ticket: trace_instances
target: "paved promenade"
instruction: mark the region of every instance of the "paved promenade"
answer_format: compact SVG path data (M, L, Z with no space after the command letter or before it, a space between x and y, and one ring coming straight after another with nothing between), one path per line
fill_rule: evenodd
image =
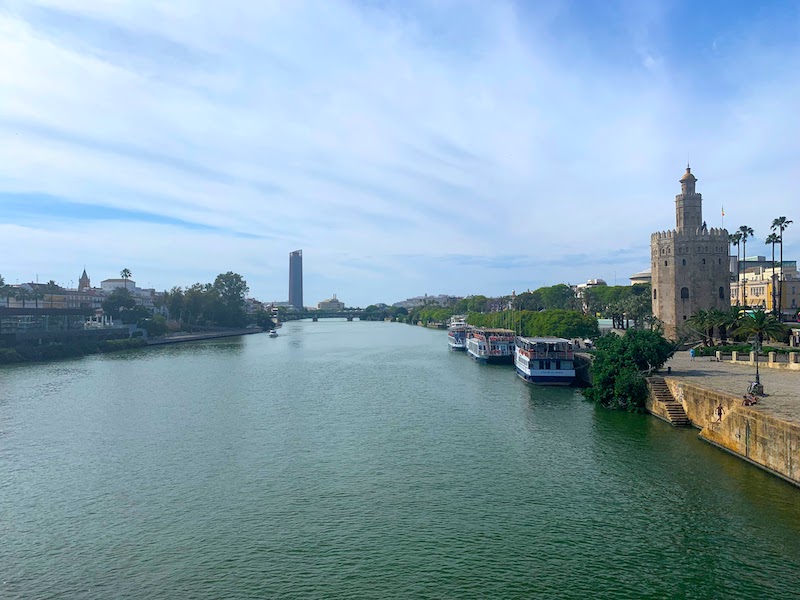
M724 363L707 357L698 357L691 362L688 351L677 353L665 366L660 374L665 375L666 367L672 367L671 376L683 379L689 383L742 397L746 392L750 383L755 377L755 365ZM792 371L766 368L760 367L760 378L767 397L759 399L759 403L751 408L783 420L800 424L800 371Z

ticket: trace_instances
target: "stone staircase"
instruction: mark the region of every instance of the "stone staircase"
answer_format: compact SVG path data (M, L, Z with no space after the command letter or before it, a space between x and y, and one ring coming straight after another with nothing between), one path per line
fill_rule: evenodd
M655 402L660 403L665 409L667 419L674 427L684 427L691 426L691 422L687 416L681 404L675 400L663 377L653 376L647 378L648 385Z

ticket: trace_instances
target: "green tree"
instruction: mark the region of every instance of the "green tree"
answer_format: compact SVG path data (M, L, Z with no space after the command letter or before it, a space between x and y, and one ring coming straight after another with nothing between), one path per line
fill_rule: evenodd
M156 314L150 317L141 318L137 323L137 326L147 331L148 337L156 337L163 336L167 331L166 319L161 315Z
M740 226L738 231L741 235L742 253L743 261L746 261L746 243L748 238L753 236L754 232L752 228L745 225ZM743 302L742 302L745 307L747 306L746 273L746 269L745 267L744 281L742 282Z
M26 302L32 300L33 298L31 291L24 287L18 287L15 291L15 295L16 299L22 303L22 308L25 308Z
M120 273L120 276L125 282L124 286L127 291L127 283L129 279L132 276L132 272L127 268L123 268Z
M773 270L771 280L772 278L772 308L773 314L779 314L777 307L776 292L777 294L776 277L775 245L780 242L780 236L773 232L766 238L765 242L766 246L771 244L772 248L772 268Z
M738 304L741 298L741 283L740 272L741 268L740 251L739 247L741 242L742 236L741 232L738 231L732 234L729 234L729 241L732 245L736 247L737 255L737 304Z
M15 296L14 288L6 283L2 275L0 275L0 297L4 297L6 300L7 309L10 305L10 299Z
M120 319L122 315L122 311L133 309L136 305L135 300L129 291L125 288L115 288L112 292L102 303L103 312L115 319Z
M704 346L708 346L713 345L714 316L710 311L703 309L698 309L695 314L690 317L687 321L687 325L690 330L700 335Z
M662 367L667 360L674 354L675 347L658 332L630 328L622 338L614 333L602 337L597 341L592 368L593 386L582 391L585 396L605 407L637 412L643 411L647 397L647 388L645 377Z
M785 230L794 221L788 220L784 215L773 220L771 227L772 231L779 231L780 257L780 264L781 264L779 281L778 304L778 316L782 321L782 308L783 296L782 292L783 274L783 234Z
M215 305L214 309L215 319L219 325L243 327L246 323L247 319L244 307L246 295L249 290L246 282L241 275L230 271L216 277L212 287L217 296L213 299Z

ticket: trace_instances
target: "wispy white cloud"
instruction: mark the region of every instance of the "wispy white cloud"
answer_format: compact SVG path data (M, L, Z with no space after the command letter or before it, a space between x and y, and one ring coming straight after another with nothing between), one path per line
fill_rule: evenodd
M795 164L800 83L789 75L799 66L797 47L769 44L753 33L739 46L712 42L728 38L726 25L708 36L709 57L692 62L676 54L669 34L672 3L651 3L605 16L631 35L600 45L594 36L604 23L583 23L574 3L437 3L169 2L67 0L10 4L0 15L0 133L7 142L0 146L0 271L11 280L41 276L68 282L84 265L101 278L127 267L157 287L211 280L220 271L239 270L260 298L285 297L288 251L303 247L308 301L337 293L351 304L393 300L423 292L498 293L549 283L626 275L647 265L649 232L672 226L672 200L687 152L692 156L710 223L723 203L727 221L747 222L764 235L772 216L792 213L799 175ZM20 194L64 202L62 211L42 203L36 221L9 207ZM716 86L696 84L713 67Z

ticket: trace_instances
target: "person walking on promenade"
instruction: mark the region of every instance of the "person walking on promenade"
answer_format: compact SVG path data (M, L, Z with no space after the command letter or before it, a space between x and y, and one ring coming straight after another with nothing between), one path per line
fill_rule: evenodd
M694 361L695 359L695 350L694 348L690 348L689 353L690 357L690 361Z
M718 417L717 421L716 422L720 423L722 419L722 416L724 412L722 405L719 403L716 409L716 413Z

